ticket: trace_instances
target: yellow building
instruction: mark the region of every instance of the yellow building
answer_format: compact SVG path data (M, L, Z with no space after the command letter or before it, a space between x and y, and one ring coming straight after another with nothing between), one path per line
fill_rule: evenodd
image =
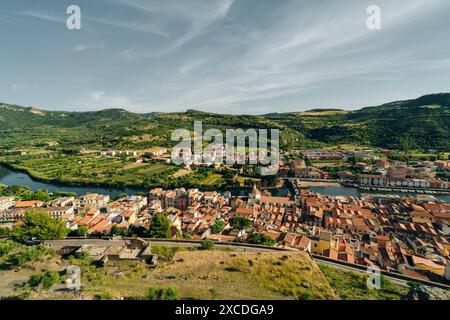
M311 252L314 254L322 255L324 251L324 250L331 249L331 248L335 249L336 245L335 241L333 241L332 237L332 233L329 231L320 231L318 237L315 237L311 239Z
M428 259L413 255L412 258L414 266L419 269L431 272L438 275L443 276L445 272L445 266L436 263Z

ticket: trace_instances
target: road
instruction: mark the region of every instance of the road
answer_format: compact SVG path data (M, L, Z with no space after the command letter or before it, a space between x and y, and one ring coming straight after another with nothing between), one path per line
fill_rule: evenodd
M114 240L92 239L66 239L64 240L52 240L44 241L44 244L49 246L57 250L59 250L65 247L80 247L83 245L90 245L102 247L114 246L119 247L127 245L125 240ZM225 243L215 242L214 246L217 248L232 248L238 251L249 252L264 252L287 251L295 251L292 249L288 249L274 248L244 244ZM150 241L150 245L170 247L181 247L198 248L202 246L202 241L180 240L158 240L152 239Z

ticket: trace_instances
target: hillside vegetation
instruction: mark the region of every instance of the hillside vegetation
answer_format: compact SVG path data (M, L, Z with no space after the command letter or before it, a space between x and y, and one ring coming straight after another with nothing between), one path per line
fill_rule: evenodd
M447 152L450 148L450 94L434 94L411 100L388 103L380 106L369 107L354 111L348 111L333 109L315 109L307 112L289 113L275 113L264 115L237 115L215 114L191 110L181 113L161 113L137 114L119 109L110 109L94 112L61 112L40 110L13 105L0 104L0 149L46 146L55 149L77 150L81 148L96 149L113 148L129 148L142 149L153 146L172 146L170 135L173 129L180 128L192 129L194 121L203 121L204 130L212 127L220 129L233 128L265 128L280 129L282 138L280 142L283 147L310 147L343 144L353 144L365 146L374 146L399 149L434 149Z
M264 300L279 299L286 300L298 299L302 300L369 299L385 300L390 299L399 299L408 290L385 281L381 290L367 290L365 275L317 265L305 252L238 252L230 250L192 250L184 248L155 247L151 250L159 256L156 268L139 261L126 261L116 262L100 267L87 257L69 257L65 259L54 257L22 265L21 269L0 269L0 298L15 299L155 299L155 294L157 299L234 299ZM67 289L64 282L67 276L63 269L69 265L80 266L82 291L75 293ZM165 291L160 298L157 293Z

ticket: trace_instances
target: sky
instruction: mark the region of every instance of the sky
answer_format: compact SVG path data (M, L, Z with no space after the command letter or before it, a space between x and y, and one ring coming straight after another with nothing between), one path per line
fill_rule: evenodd
M357 109L392 101L415 98L425 94L450 91L450 0L171 0L2 0L0 4L0 102L53 110L81 111L120 107L138 113L183 111L190 109L221 113L248 114L303 111L315 108ZM66 8L77 4L81 10L81 30L68 30ZM369 16L366 8L376 4L381 10L381 30L368 30L366 23Z

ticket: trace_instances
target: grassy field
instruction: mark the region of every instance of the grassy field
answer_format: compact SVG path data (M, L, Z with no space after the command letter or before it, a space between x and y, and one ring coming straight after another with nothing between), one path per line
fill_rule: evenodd
M347 271L323 265L319 265L320 269L330 284L335 293L343 300L398 300L408 292L408 288L395 285L382 278L380 290L369 290L367 287L367 282L368 276L360 273Z
M112 263L103 268L97 268L84 259L53 263L48 268L52 270L59 270L71 263L81 266L82 272L82 292L76 295L66 290L62 283L55 284L50 290L38 289L28 291L26 297L30 299L93 299L97 298L126 299L142 297L149 288L163 288L172 287L177 289L179 299L331 299L337 298L327 281L314 262L305 253L249 253L213 250L214 251L178 251L167 262L161 262L154 270L142 262L126 262ZM18 295L24 291L19 284L25 282L31 275L44 270L41 264L17 271L0 271L0 291L3 297Z
M218 184L219 179L223 178L222 177L222 175L218 174L209 174L206 178L202 179L201 182L202 184L211 186L217 184Z
M78 258L60 259L58 255L38 255L32 261L22 264L20 268L0 268L0 298L48 299L143 299L150 288L175 288L178 299L238 299L327 300L331 299L354 300L398 300L410 289L395 285L382 278L382 288L378 290L369 290L366 285L367 275L316 264L305 252L238 252L231 250L211 250L207 251L173 247L152 247L153 252L158 255L158 263L156 267L152 267L141 261L111 262L100 268L87 258ZM80 266L82 290L77 293L67 290L64 281L66 277L64 270L69 265ZM30 287L30 280L33 276L46 272L60 273L57 279L47 290L42 286ZM3 245L2 250L7 252L4 261L22 247L10 250Z
M172 177L176 178L192 174L192 171L187 169L181 169L179 170L172 175Z

